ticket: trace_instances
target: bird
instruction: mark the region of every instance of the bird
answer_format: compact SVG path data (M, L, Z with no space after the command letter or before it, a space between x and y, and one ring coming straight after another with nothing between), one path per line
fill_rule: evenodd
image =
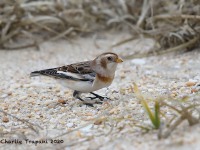
M89 106L93 107L93 104L88 102L82 98L81 99L81 94L84 93L89 93L93 95L93 97L86 97L91 99L92 100L97 98L102 102L97 102L95 103L102 104L103 99L107 98L94 93L94 91L110 86L115 76L115 72L118 64L123 62L123 61L116 53L110 52L106 52L99 55L94 59L89 61L85 61L71 64L62 66L60 67L47 69L36 71L31 72L30 75L32 77L41 75L50 77L54 78L61 84L65 87L66 87L74 91L73 93L73 97L78 99L82 101L85 104Z

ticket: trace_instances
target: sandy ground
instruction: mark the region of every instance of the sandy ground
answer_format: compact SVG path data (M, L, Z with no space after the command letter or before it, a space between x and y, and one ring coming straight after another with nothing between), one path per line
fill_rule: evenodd
M103 105L97 105L93 108L85 106L78 100L72 98L72 91L61 86L54 80L46 77L38 77L30 78L29 75L31 71L61 66L62 65L92 59L99 54L107 50L109 46L129 36L130 35L113 34L115 35L98 35L94 41L92 38L81 38L70 42L66 41L50 42L40 45L40 51L33 48L24 50L12 51L0 51L0 108L6 112L21 119L27 120L31 125L1 113L0 118L0 127L1 139L22 141L22 144L17 142L10 144L0 144L0 149L40 149L44 148L53 149L115 149L119 150L126 149L148 150L159 149L180 149L184 150L189 149L199 149L200 145L200 129L199 124L190 127L187 122L182 123L167 139L158 140L157 135L157 131L153 130L146 133L141 129L135 126L136 123L148 127L152 127L144 110L135 96L132 90L133 82L136 82L142 93L149 99L154 99L157 97L171 97L175 98L189 96L191 101L196 101L199 97L199 92L191 93L192 87L185 86L188 81L195 82L200 82L200 55L199 50L182 54L172 54L161 56L140 59L128 60L118 66L115 79L113 83L110 87L98 91L99 94L107 96L112 100L105 101ZM129 51L144 49L152 45L151 41L140 43L129 43L113 50L122 56ZM34 141L46 139L56 139L52 145L51 140L47 143L40 143L35 146ZM31 142L26 143L26 139Z

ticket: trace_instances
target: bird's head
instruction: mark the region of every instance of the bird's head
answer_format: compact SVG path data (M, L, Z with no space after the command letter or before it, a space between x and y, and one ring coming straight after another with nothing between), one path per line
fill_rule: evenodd
M104 53L95 58L92 63L92 68L96 73L106 76L114 76L116 68L119 62L120 63L124 61L118 56L118 55L114 53L108 52L109 53Z

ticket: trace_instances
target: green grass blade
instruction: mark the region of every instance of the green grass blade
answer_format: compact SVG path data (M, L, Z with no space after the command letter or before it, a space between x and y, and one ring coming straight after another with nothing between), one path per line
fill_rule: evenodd
M149 107L146 101L144 100L141 101L141 102L147 113L152 123L153 125L155 121L155 117Z
M155 101L155 106L154 104L155 112L155 124L154 125L156 129L159 129L160 125L160 105L158 101Z
M142 95L142 94L138 88L137 84L136 83L132 83L134 84L134 90L136 97L137 98L138 98L146 111L149 117L149 118L155 129L159 129L160 125L160 103L157 101L155 101L154 110L155 112L153 113L149 107L148 103L147 103Z

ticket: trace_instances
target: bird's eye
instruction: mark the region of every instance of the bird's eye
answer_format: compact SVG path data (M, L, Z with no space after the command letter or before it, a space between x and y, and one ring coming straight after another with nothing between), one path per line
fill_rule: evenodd
M107 57L107 60L111 61L112 59L112 57Z

